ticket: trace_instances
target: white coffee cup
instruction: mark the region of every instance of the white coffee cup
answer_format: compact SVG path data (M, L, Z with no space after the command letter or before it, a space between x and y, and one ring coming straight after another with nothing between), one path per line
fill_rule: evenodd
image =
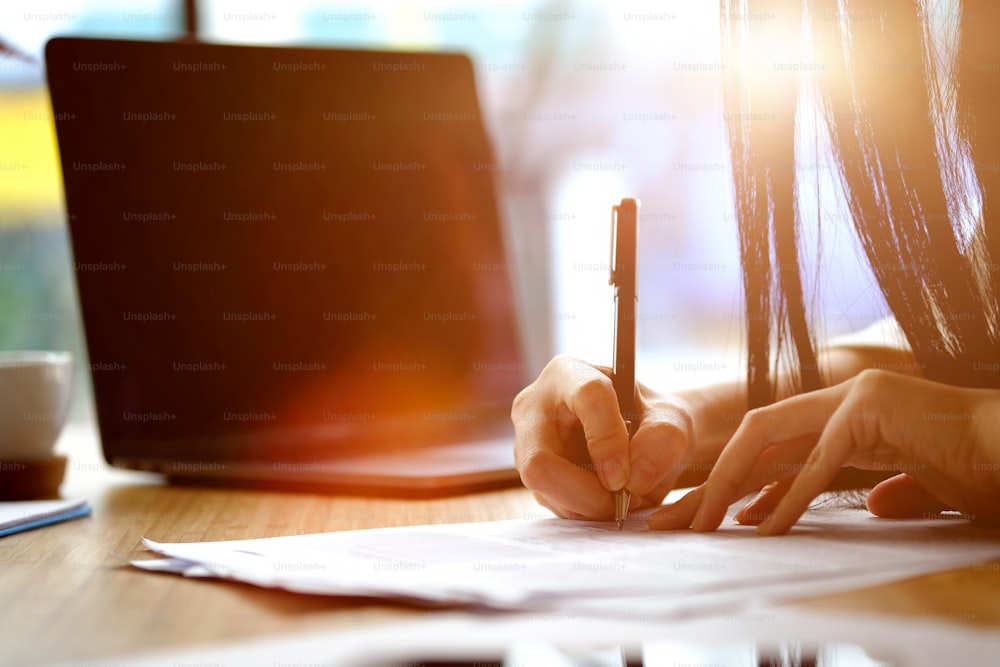
M64 423L71 403L73 384L73 368L72 355L68 352L36 351L0 351L0 461L26 461L47 459L53 455L53 448Z

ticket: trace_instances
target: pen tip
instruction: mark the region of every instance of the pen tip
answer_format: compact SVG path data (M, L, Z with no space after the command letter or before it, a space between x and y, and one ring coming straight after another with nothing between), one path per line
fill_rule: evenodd
M617 522L617 526L619 531L623 531L624 519L618 519Z

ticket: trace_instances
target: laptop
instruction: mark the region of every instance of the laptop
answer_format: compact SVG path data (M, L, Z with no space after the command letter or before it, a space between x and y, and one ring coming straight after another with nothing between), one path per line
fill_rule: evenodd
M55 37L46 47L47 73L62 165L74 267L104 457L112 466L162 472L175 481L382 495L445 495L516 484L510 402L526 381L512 283L493 183L495 159L483 124L471 61L463 54L268 47Z

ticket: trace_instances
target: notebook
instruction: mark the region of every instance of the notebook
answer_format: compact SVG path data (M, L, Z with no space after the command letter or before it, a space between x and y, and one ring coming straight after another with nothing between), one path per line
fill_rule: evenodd
M240 46L202 43L55 38L46 47L47 73L62 164L74 266L103 451L112 466L164 472L177 481L249 484L268 487L402 495L453 493L516 483L509 412L512 398L526 381L514 296L494 187L495 160L479 108L473 66L463 54Z
M73 519L89 516L92 510L89 505L84 499L72 499L68 500L43 500L0 502L0 537L18 533Z

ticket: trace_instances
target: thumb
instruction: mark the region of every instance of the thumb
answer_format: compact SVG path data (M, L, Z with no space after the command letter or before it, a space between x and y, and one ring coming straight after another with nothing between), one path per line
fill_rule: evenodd
M684 409L665 400L654 406L646 404L643 418L629 444L630 470L629 491L641 497L656 491L660 499L670 490L684 469L682 464L687 458L693 444L691 437L693 429L689 413Z
M899 474L876 485L869 493L867 500L867 509L877 516L885 518L919 518L937 514L951 508L925 489L915 478L907 474Z

